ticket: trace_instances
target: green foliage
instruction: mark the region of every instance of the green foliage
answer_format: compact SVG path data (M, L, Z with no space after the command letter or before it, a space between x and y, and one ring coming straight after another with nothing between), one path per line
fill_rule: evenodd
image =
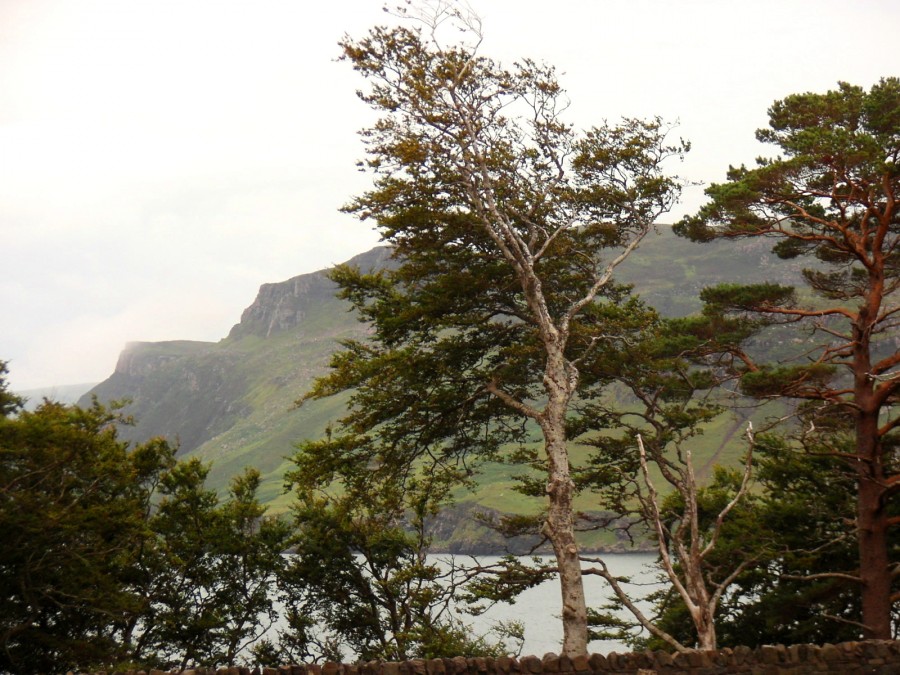
M464 655L499 655L507 650L503 643L476 636L452 614L451 603L471 575L451 561L444 564L426 559L430 540L425 533L425 518L434 514L441 495L432 495L432 487L442 488L424 476L408 480L396 491L389 480L376 479L365 486L365 469L351 463L322 468L303 453L317 444L307 443L294 459L298 468L287 474L291 486L297 491L298 501L293 510L296 531L290 563L278 582L283 602L288 606L288 627L279 637L282 658L298 660L325 658L338 661L350 651L360 659L403 660L415 657L430 658ZM341 495L322 491L324 475L347 489Z
M207 471L198 461L176 462L173 449L161 438L129 448L117 435L118 414L95 403L90 409L45 402L33 411L0 418L0 529L6 538L0 553L0 593L4 599L0 613L0 669L5 672L54 672L61 669L86 670L129 665L157 666L196 661L233 664L240 650L273 618L273 605L267 593L268 579L280 569L288 532L285 524L266 518L255 496L260 476L252 471L234 480L229 501L220 503L216 494L202 487ZM0 376L0 392L6 385Z
M0 360L0 417L7 417L15 413L24 405L24 400L10 391L5 376L8 372L7 362Z
M0 419L0 527L5 539L0 558L3 610L0 620L0 670L47 671L64 667L90 667L116 653L115 617L140 612L140 602L129 589L127 580L137 547L145 539L143 467L131 460L114 429L115 414L99 406L84 410L46 402L32 412L20 412L17 417ZM145 448L140 453L141 458L151 451Z
M837 370L837 366L821 363L815 363L808 365L776 366L764 366L756 370L745 373L741 379L741 390L747 395L759 398L779 396L802 396L805 392L821 390L827 387L833 380Z
M139 653L144 658L183 668L189 664L219 663L233 665L242 650L276 620L274 600L268 590L285 563L281 555L287 548L290 529L286 523L267 517L256 497L259 481L259 473L250 468L233 479L228 500L221 503L215 492L205 487L207 469L196 458L177 464L163 475L159 487L159 504L148 524L154 535L154 548L146 550L141 562L146 585L141 590L149 610L138 640Z
M764 312L770 308L789 306L795 297L793 288L768 283L754 285L722 284L718 286L705 288L701 293L701 299L705 304L706 312L716 311L723 312Z

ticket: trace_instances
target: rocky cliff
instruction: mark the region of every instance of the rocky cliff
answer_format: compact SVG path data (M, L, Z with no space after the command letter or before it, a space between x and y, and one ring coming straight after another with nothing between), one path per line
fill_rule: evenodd
M159 434L179 442L181 454L199 454L214 461L214 476L222 483L227 482L226 472L239 470L241 462L273 471L292 450L292 443L307 434L300 428L288 439L286 430L275 442L269 436L283 427L294 428L293 420L309 419L309 414L292 413L293 401L302 395L314 377L323 373L338 338L362 334L365 329L354 318L347 305L335 297L336 288L324 270L298 276L279 283L266 283L225 339L217 343L182 341L128 343L119 357L114 373L80 400L86 404L94 394L103 402L127 399L126 413L134 417L136 424L122 429L123 438L138 442ZM384 264L389 255L388 248L378 247L347 262L366 270ZM244 454L247 448L255 449L251 459Z
M279 283L267 283L262 285L254 302L243 311L240 322L233 327L229 334L228 339L237 339L250 335L268 338L278 333L303 327L310 315L319 311L323 305L333 303L336 287L323 272L301 275ZM346 264L367 270L380 268L386 264L389 258L389 248L378 247L349 260Z

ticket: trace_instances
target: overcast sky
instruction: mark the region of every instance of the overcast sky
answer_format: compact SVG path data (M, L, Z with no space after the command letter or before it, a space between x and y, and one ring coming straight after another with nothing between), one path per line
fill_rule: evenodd
M340 0L312 3L290 0L0 0L0 360L9 360L14 390L96 381L109 377L126 342L177 339L220 340L264 284L336 264L377 244L377 234L337 209L369 182L354 166L363 153L356 132L373 118L353 92L362 84L348 64L335 62L341 35L362 36L369 26L390 21L379 0ZM624 116L660 116L680 122L679 133L694 144L688 160L677 169L690 180L721 181L728 165L749 162L766 150L752 138L774 100L799 91L825 91L841 80L869 87L882 76L900 75L900 3L893 0L554 0L472 0L484 26L483 53L507 61L526 55L556 65L572 101L570 121L582 128ZM702 189L690 190L670 221L702 203Z

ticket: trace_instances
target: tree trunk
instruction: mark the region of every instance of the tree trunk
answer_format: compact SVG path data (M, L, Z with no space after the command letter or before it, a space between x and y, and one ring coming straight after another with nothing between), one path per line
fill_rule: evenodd
M886 517L881 502L883 487L870 477L861 477L858 490L858 528L862 610L862 622L866 627L864 637L868 639L891 640L891 585L892 577L888 554Z
M882 448L878 425L880 409L874 392L871 377L871 346L869 337L874 327L872 317L878 316L882 296L883 278L879 275L871 282L867 305L861 308L854 330L855 337L853 360L854 382L854 402L857 408L855 435L855 444L857 476L857 525L859 556L859 574L861 585L862 622L865 626L864 638L891 640L891 570L888 552L888 524L884 501L885 493L885 477Z
M587 613L580 560L574 529L573 506L574 484L571 478L565 428L565 404L559 401L559 393L548 403L545 415L541 422L548 459L548 481L547 490L549 502L545 531L553 546L559 572L562 601L562 620L564 631L562 654L571 657L587 654Z
M714 615L715 609L706 586L703 562L698 551L692 551L681 561L684 566L685 582L684 586L688 597L683 598L688 609L697 634L697 648L705 650L712 650L717 649L717 639ZM698 534L691 535L696 538Z
M717 649L717 638L714 618L708 606L697 607L698 613L691 618L693 618L698 637L698 648L702 650L713 650Z
M859 417L857 427L857 451L860 457L858 461L857 518L861 588L862 622L865 626L864 638L891 640L891 585L892 579L888 548L888 523L883 501L885 487L881 448L878 439L877 416L863 412Z

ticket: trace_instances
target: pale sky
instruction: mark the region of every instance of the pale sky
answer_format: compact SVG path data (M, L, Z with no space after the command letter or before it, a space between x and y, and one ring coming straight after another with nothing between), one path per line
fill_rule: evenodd
M377 244L377 234L337 209L370 183L354 166L363 153L356 132L374 118L353 92L363 84L348 64L335 62L341 35L362 36L371 25L393 21L378 0L338 0L318 3L281 0L0 0L0 360L9 360L14 390L101 381L112 373L125 342L184 339L216 341L224 337L264 282L275 282L336 264ZM570 121L582 128L627 116L660 116L680 123L678 133L694 144L687 162L671 168L692 181L722 181L728 164L748 163L768 150L754 141L753 130L765 124L768 105L791 93L832 89L839 79L868 87L884 76L900 75L900 3L895 0L555 0L471 0L485 27L482 52L505 62L528 56L555 65L572 102ZM669 222L702 203L702 187L688 191Z

